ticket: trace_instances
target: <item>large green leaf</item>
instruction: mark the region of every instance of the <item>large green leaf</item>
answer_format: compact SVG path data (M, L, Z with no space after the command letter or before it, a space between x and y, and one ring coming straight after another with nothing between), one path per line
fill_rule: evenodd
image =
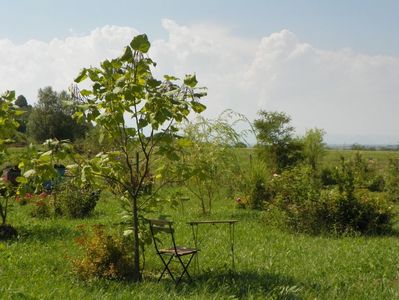
M74 81L77 83L79 83L86 79L87 77L87 70L85 67L84 70L83 68L77 77L76 77Z
M125 61L129 61L132 57L132 51L130 47L128 46L126 47L125 47L123 55L120 58L120 60Z
M184 80L184 84L192 88L194 88L197 84L198 82L195 75L186 75L185 79Z
M130 45L134 51L135 50L139 51L143 53L147 53L150 48L150 42L149 42L146 34L141 34L143 35L138 35L134 37L130 44Z

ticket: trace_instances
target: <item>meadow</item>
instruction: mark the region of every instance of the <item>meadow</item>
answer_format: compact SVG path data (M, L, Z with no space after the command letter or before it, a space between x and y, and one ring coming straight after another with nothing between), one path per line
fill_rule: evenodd
M399 298L399 271L397 263L399 259L399 226L395 224L393 233L381 236L345 235L341 236L296 234L276 227L265 212L248 209L237 209L234 199L215 199L211 216L202 216L198 201L192 199L174 208L167 205L158 211L175 222L177 241L185 245L193 245L192 233L187 221L210 219L238 219L235 231L235 246L236 268L231 271L231 260L228 243L229 239L228 228L223 225L207 225L199 228L200 247L201 251L199 255L200 269L189 267L195 282L191 284L185 281L176 287L168 275L158 283L157 278L162 268L153 245L146 245L145 252L144 282L140 283L124 281L94 279L90 281L81 281L73 271L71 260L83 254L75 241L80 235L79 227L84 226L90 229L92 225L103 224L109 229L116 232L124 230L120 223L120 203L104 190L93 215L85 219L50 218L40 219L30 217L31 206L13 205L8 221L18 229L18 238L0 243L0 299L7 299L395 299ZM398 152L382 153L374 151L366 154L383 164L387 156L398 157ZM348 155L352 153L333 150L327 153L325 163L338 160L341 154ZM241 149L242 162L249 161L248 150Z

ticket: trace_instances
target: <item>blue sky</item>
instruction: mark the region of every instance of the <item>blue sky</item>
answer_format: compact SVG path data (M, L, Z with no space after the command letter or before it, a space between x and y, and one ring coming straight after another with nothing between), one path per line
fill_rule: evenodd
M56 37L65 39L72 31L79 34L87 33L94 28L108 25L132 26L154 38L160 38L166 34L160 26L160 20L164 18L173 19L179 23L190 24L209 22L222 24L229 27L235 34L259 38L285 28L292 30L301 38L320 48L335 49L349 47L355 50L371 54L399 55L399 39L397 33L399 26L399 1L373 0L295 1L270 1L250 0L242 1L234 0L226 1L218 0L184 1L178 0L160 1L108 1L78 0L63 1L41 0L2 0L0 6L2 13L0 20L0 38L7 38L19 43L31 39L50 40Z
M325 128L327 141L331 143L399 143L399 124L395 112L399 111L398 87L399 77L399 1L342 0L330 1L253 1L222 0L182 1L100 1L0 0L0 90L16 89L17 93L26 95L29 102L34 103L38 88L50 85L57 89L66 89L80 68L117 55L134 34L146 32L154 45L150 54L158 61L158 73L171 73L179 76L195 71L201 83L209 88L209 97L204 101L208 108L206 115L212 118L228 107L246 114L252 120L259 109L286 111L290 115L300 134L313 127Z

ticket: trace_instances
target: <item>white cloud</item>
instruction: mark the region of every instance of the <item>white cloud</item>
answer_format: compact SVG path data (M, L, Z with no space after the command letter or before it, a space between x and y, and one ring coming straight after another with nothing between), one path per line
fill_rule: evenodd
M395 113L399 110L398 92L399 72L399 57L373 56L353 52L350 48L334 51L318 49L299 40L297 36L288 30L283 30L258 40L232 35L227 28L213 24L182 26L171 20L163 20L162 24L168 35L165 39L153 40L150 54L158 63L156 74L171 74L182 77L188 73L196 72L201 85L208 87L209 95L205 101L208 108L206 115L214 116L228 107L247 115L251 119L256 118L256 112L260 109L284 111L291 115L295 126L302 132L307 128L317 127L323 128L331 135L351 135L389 136L394 139L384 142L399 142L399 124ZM0 40L0 90L16 89L18 94L24 94L30 100L34 99L38 88L50 85L59 90L67 88L82 67L97 64L106 57L114 57L120 54L123 48L138 31L128 27L106 26L82 37L73 36L64 40L55 39L48 43L32 40L18 46L7 40Z
M91 65L97 65L106 58L111 58L120 54L121 50L131 39L131 37L138 33L135 29L126 27L108 26L102 28L93 30L89 35L68 37L64 40L54 39L48 43L35 40L30 40L25 43L17 46L8 40L0 40L0 92L9 89L15 89L18 94L24 94L30 102L34 102L37 94L37 90L46 86L51 86L57 90L67 89L70 84L76 76L81 68Z

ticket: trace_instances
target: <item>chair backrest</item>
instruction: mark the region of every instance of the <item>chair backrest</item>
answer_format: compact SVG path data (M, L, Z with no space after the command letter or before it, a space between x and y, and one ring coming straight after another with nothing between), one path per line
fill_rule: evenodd
M152 219L148 219L148 221L150 225L150 230L155 247L157 252L159 252L159 248L158 245L161 241L155 237L160 233L163 233L169 236L171 242L176 251L176 245L174 235L174 230L173 223L172 221L164 220Z

